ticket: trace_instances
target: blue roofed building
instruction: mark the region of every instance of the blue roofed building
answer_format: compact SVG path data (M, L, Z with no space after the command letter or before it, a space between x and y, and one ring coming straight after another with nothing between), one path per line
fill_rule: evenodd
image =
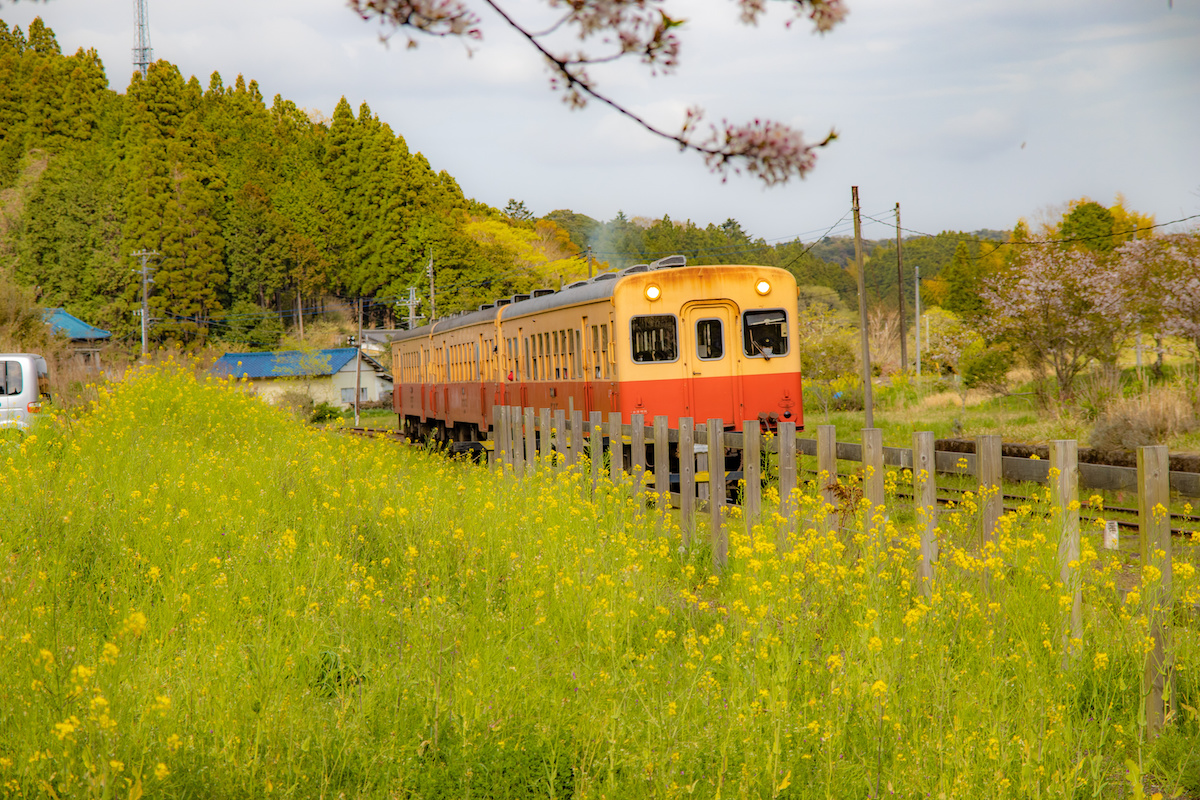
M268 402L277 402L285 393L301 392L317 403L324 402L343 407L353 406L356 381L360 381L359 403L390 402L393 385L392 377L381 363L363 353L360 379L356 378L356 347L306 351L225 353L212 365L213 374L247 380L256 392Z
M44 322L49 325L53 334L63 336L70 339L72 348L76 356L86 366L100 370L100 347L112 337L110 332L91 325L66 312L64 308L52 308L45 311L43 317Z

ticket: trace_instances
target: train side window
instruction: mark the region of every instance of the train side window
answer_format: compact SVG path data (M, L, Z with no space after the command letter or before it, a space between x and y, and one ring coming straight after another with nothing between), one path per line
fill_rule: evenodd
M530 375L530 362L531 358L529 337L524 337L524 351L525 373L527 377Z
M601 378L601 352L599 346L599 334L597 325L592 325L590 331L591 335L590 339L591 345L593 376L595 378Z
M562 378L562 339L560 331L552 331L553 343L553 363L554 377L557 380Z
M541 367L540 374L543 380L547 380L549 375L548 369L550 356L549 351L550 347L549 342L549 334L544 332L539 335L539 354Z
M724 343L723 324L721 319L698 319L696 326L697 357L701 360L718 360L724 357Z
M601 341L601 359L604 365L603 374L603 378L609 378L611 371L609 355L609 342L608 325L605 323L600 325Z
M571 366L571 376L574 380L582 377L580 368L581 344L581 332L577 329L568 331L568 338Z
M542 380L548 379L548 365L549 357L548 353L549 349L548 334L542 333L538 335L539 340L538 347L538 354L540 361L540 369L539 373Z
M788 354L787 315L783 309L772 310L748 311L743 314L743 329L744 351L746 356L769 358Z
M632 360L639 363L676 361L678 357L678 340L677 319L672 315L633 316L630 320Z

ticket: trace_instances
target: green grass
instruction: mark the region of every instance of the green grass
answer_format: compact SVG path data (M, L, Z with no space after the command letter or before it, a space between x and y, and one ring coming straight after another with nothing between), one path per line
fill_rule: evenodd
M169 367L136 371L75 418L62 418L0 453L0 664L0 784L7 795L200 797L867 797L1131 796L1130 764L1168 790L1200 791L1200 722L1183 707L1165 738L1150 742L1139 719L1145 610L1159 582L1150 571L1128 597L1118 589L1122 561L1086 543L1079 571L1086 602L1083 640L1065 644L1054 529L1038 505L1006 517L996 548L979 553L971 502L942 517L942 557L930 596L914 579L917 543L911 527L850 510L852 534L837 535L770 515L750 530L732 513L728 569L715 574L705 540L685 548L677 521L662 521L623 485L602 484L594 497L585 474L546 471L522 480L401 446L306 427L227 384ZM1175 636L1179 700L1200 708L1200 653L1194 618L1181 613ZM1200 602L1195 569L1179 561L1172 595L1180 610ZM806 496L800 519L822 515Z

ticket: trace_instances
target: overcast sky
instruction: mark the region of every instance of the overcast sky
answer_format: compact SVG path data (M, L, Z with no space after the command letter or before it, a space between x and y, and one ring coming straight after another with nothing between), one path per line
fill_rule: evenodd
M1191 0L1047 0L847 0L851 16L823 38L801 21L788 28L782 3L756 27L741 26L733 0L667 0L667 8L685 18L681 67L673 75L654 77L633 65L593 70L601 89L659 126L676 131L688 106L701 105L713 120L778 119L800 127L814 140L836 128L840 139L820 153L817 169L805 180L765 189L752 177L717 178L696 155L683 153L597 104L572 113L548 87L548 73L534 53L489 12L482 12L484 39L469 56L462 43L427 39L408 50L401 35L385 46L374 24L363 22L339 0L148 0L154 57L170 60L205 85L216 70L230 86L238 74L258 81L268 104L276 93L328 116L343 94L356 110L363 101L435 167L455 175L466 194L499 208L515 197L539 215L564 207L607 221L618 213L716 224L735 217L751 235L773 241L849 232L850 186L859 188L870 239L894 235L892 208L899 201L905 228L915 231L1002 229L1084 195L1109 206L1120 191L1130 207L1164 222L1200 213L1200 4ZM132 70L135 0L0 0L0 19L24 27L38 14L54 30L65 53L92 46L100 52L112 86L123 93ZM543 5L536 0L511 0L505 5L526 19Z

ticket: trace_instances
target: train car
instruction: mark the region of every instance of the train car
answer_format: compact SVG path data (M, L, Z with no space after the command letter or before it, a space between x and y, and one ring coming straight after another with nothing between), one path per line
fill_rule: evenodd
M666 415L674 428L680 417L721 418L729 429L740 428L743 420L759 420L764 430L774 429L781 419L803 426L800 362L794 343L797 333L797 289L794 277L783 269L745 265L687 266L683 257L677 256L576 282L560 290L519 295L403 333L393 341L394 408L406 433L446 441L476 441L488 431L494 405L604 412L619 411L627 424L633 414Z

